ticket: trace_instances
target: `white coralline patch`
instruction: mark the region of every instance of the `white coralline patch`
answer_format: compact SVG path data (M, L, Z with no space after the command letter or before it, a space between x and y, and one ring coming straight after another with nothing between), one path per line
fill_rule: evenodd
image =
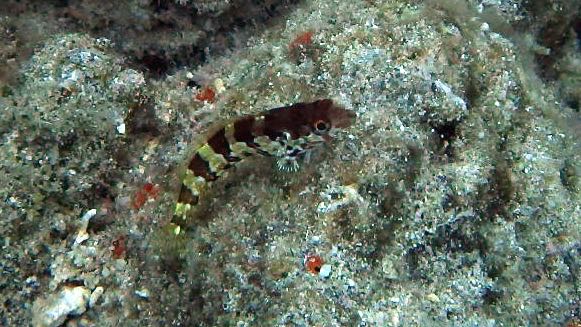
M325 192L321 194L323 201L318 204L317 211L320 213L327 213L335 211L340 208L352 203L363 203L363 199L357 191L357 185L354 184L350 185L334 187L329 187Z
M54 327L59 326L64 323L68 315L80 315L86 311L87 305L91 292L87 288L80 286L75 287L65 287L60 293L51 295L46 299L40 299L36 300L33 306L32 311L33 316L32 321L33 326L40 327Z
M81 220L80 227L74 242L74 246L76 246L87 240L89 236L87 232L87 230L88 224L90 219L96 215L97 211L96 209L92 209L88 211L81 217Z
M451 87L445 83L437 79L434 83L435 88L444 93L453 104L463 110L467 110L467 105L465 101L459 96L457 95L453 92Z
M116 128L119 134L125 134L126 128L125 124L124 123L120 123L122 124L119 124Z
M99 299L102 295L104 292L104 288L100 286L97 286L93 291L90 296L88 305L89 305L90 308L93 308L97 303Z
M220 94L226 91L226 86L225 88L224 81L221 79L219 78L215 80L213 84L215 89L218 94Z
M131 69L127 69L120 72L112 79L110 83L110 87L114 94L121 96L134 96L138 91L142 87L147 83L143 74L137 71Z
M150 295L149 291L146 289L142 289L140 290L136 290L135 293L138 296L143 299L148 299Z

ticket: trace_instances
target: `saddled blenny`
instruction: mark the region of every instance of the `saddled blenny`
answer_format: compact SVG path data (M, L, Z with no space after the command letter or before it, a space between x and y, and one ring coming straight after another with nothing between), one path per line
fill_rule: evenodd
M246 115L234 120L229 123L217 126L208 135L207 141L195 149L183 176L182 183L177 203L175 207L174 216L184 218L197 206L204 191L229 168L240 162L246 157L258 154L276 158L278 168L287 171L295 171L300 167L297 160L308 154L310 150L319 145L331 140L333 134L337 129L349 127L353 122L356 116L354 112L350 111L328 99L323 99L308 103L298 103L288 106L271 109L256 115Z

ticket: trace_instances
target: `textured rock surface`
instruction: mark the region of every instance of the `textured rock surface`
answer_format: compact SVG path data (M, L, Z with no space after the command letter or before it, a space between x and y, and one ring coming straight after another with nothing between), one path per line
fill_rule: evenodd
M68 315L77 316L85 312L90 293L86 288L79 286L76 287L67 287L57 294L52 295L45 299L38 299L35 303L32 310L33 312L32 323L34 326L45 327L55 327L63 324Z
M65 27L46 23L51 38L29 37L40 42L32 57L26 56L19 34L25 20L41 14L24 4L19 13L0 20L5 28L0 41L0 61L15 58L3 73L22 66L17 78L3 78L0 157L0 242L2 246L0 291L11 296L0 307L1 325L24 325L54 293L72 283L97 296L82 316L67 316L71 323L105 326L131 325L392 325L562 325L579 321L581 224L578 85L579 81L578 18L567 1L431 1L303 1L269 15L249 14L249 18L278 17L242 27L219 23L239 2L214 2L162 1L154 15L150 2L123 2L107 23L96 19L109 9L91 7L93 2L77 1L44 12L69 12L73 21L88 12L95 15L83 32L91 32L112 24L115 30L132 22L127 16L175 23L146 27L138 38L108 40L86 34L68 34ZM180 234L169 222L179 184L177 169L212 124L273 107L330 96L358 114L356 125L339 133L328 148L315 152L296 175L277 171L267 158L251 158L214 186L199 218L182 223ZM167 57L153 51L145 62L137 63L135 53L152 45L169 50ZM324 263L325 279L309 271L305 258L317 256ZM199 50L180 47L181 42L207 47L205 60L182 61L175 58L197 58ZM548 25L568 31L549 38ZM181 24L205 14L206 24ZM213 32L200 44L192 34ZM202 4L220 4L205 10L191 9ZM167 33L182 41L160 38ZM255 2L263 8L270 8L269 2ZM11 11L18 10L16 2L9 2ZM199 95L209 88L214 96ZM87 212L94 213L85 227Z

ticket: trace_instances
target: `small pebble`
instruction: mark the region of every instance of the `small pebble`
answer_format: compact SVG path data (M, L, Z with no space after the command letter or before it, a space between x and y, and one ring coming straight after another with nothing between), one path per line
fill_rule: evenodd
M148 299L149 297L149 291L147 289L143 289L141 290L136 290L135 293L138 296L143 299Z
M54 327L62 325L69 315L80 315L86 311L88 301L90 296L90 292L87 288L80 286L75 287L65 287L60 293L52 295L45 299L39 299L35 301L32 310L32 323L34 326L47 327Z
M125 129L125 125L126 124L122 123L121 124L117 126L117 130L119 134L125 134L126 128Z
M331 273L332 267L330 264L324 264L321 268L319 273L319 277L323 279L325 279L329 277Z
M440 302L440 301L439 297L436 294L432 293L431 293L426 296L426 298L431 302L436 303Z

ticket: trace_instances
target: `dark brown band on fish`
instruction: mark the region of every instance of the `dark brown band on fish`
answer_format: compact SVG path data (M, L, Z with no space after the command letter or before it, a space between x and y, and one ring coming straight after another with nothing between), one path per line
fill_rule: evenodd
M310 117L306 116L305 113L311 114L317 107L317 102L313 103L299 103L286 107L275 108L268 111L264 116L264 124L265 128L264 133L272 140L282 137L283 132L290 134L291 138L295 139L299 137L307 135L311 130L309 123Z
M225 132L225 128L221 128L221 129L208 139L208 144L212 149L216 153L221 155L229 162L236 162L242 159L233 154L230 148L230 145L226 137ZM230 164L224 167L226 169L230 167Z
M234 137L237 142L242 142L246 143L249 147L255 147L256 145L254 141L255 137L253 131L254 129L255 117L251 116L247 116L240 119L234 123Z
M190 162L188 168L193 172L194 176L198 176L203 178L207 181L213 181L217 179L216 174L210 170L209 163L201 157L199 153L196 153Z

